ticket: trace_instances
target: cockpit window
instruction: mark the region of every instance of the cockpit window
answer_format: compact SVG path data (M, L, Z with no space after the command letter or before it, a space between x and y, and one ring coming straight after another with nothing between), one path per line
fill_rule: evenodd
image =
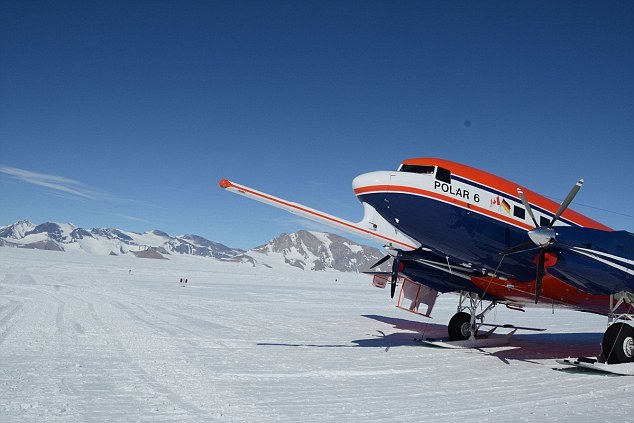
M451 171L440 167L438 167L436 173L436 179L442 182L449 183L450 185L451 181Z
M432 166L415 165L407 164L402 164L399 170L399 171L404 172L423 174L433 174L436 167Z

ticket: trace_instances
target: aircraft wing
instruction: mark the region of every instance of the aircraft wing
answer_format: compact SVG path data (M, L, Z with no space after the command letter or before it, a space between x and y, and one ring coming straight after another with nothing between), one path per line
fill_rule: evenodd
M364 211L364 217L360 222L354 223L294 202L288 201L224 179L219 182L223 189L284 210L307 219L321 223L348 233L380 243L386 247L406 251L411 251L420 248L421 244L398 230L376 212L374 208L367 203L363 203Z
M634 234L624 231L603 231L590 228L563 227L557 228L559 245L558 260L552 267L548 268L549 273L568 283L589 293L604 295L625 291L630 292L634 291Z

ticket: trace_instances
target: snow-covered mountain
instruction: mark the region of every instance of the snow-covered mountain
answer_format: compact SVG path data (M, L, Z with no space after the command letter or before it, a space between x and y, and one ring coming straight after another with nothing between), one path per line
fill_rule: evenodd
M93 254L107 255L132 254L142 257L153 258L162 258L166 255L176 253L223 259L231 258L244 253L241 249L231 248L196 235L185 235L173 237L164 232L156 230L141 233L125 231L111 228L98 228L88 229L80 228L72 224L63 224L48 222L36 225L28 221L20 221L11 225L0 227L0 245L24 248L30 248L63 251L82 251Z
M367 270L384 255L379 249L358 244L348 239L334 234L301 230L295 233L281 235L266 244L247 251L230 247L197 235L187 235L173 236L158 230L141 233L109 228L81 228L69 223L65 224L47 222L37 225L24 220L0 228L0 246L61 251L82 251L90 254L105 255L133 254L138 257L163 259L175 254L192 255L273 268L280 268L291 266L305 270L335 270L351 272L359 272ZM385 265L379 270L388 270Z
M317 271L330 269L348 272L358 272L367 270L381 258L385 255L379 249L357 244L346 238L334 234L301 230L295 233L283 234L263 245L248 251L245 255L236 257L239 259L245 256L252 258L255 262L271 266L278 263L282 263L306 270L312 270Z

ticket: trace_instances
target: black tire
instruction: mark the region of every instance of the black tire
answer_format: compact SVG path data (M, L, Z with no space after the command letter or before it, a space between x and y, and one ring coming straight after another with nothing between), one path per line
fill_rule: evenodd
M468 339L471 334L470 329L470 325L471 317L469 313L463 312L457 312L450 320L448 326L448 331L449 337L451 341L464 340Z
M602 354L605 358L608 364L614 364L634 362L634 327L631 326L625 323L614 323L608 328L604 334L602 344Z

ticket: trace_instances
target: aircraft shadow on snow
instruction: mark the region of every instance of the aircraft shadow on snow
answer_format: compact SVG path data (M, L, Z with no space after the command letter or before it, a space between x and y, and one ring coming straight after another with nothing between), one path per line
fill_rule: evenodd
M475 349L468 351L475 351L495 357L507 364L514 360L525 361L540 359L558 359L585 356L589 357L596 356L600 351L601 333L518 333L512 337L510 345L501 348ZM434 347L426 347L417 342L415 338L425 337L430 338L447 338L447 327L443 325L375 315L362 315L367 318L390 325L401 332L386 334L382 331L378 330L368 338L351 341L351 344L258 343L259 346L276 346L320 348L354 348L359 347L384 348L388 353L390 348L403 346L438 349Z

